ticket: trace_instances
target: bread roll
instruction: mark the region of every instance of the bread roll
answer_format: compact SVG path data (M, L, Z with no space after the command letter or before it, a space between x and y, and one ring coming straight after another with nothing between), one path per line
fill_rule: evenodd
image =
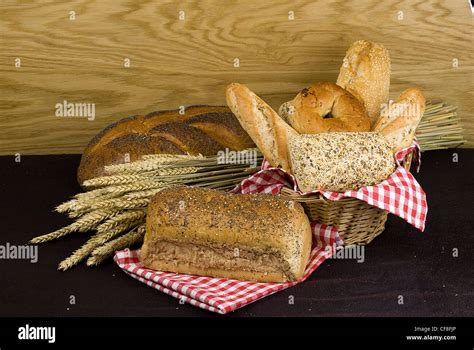
M402 92L395 102L389 104L382 111L380 117L373 130L380 133L386 137L392 148L393 152L397 151L410 146L414 138L416 129L423 115L426 106L426 102L425 98L420 90L416 88L409 88Z
M301 205L275 196L259 194L231 194L203 188L177 187L163 190L153 197L149 205L146 222L146 233L139 258L144 266L157 270L206 276L266 282L277 282L296 281L302 277L310 255L312 235L309 221Z
M363 103L356 98L351 94L336 84L328 82L320 82L302 90L292 101L283 104L280 108L279 113L285 121L297 131L302 134L311 134L325 132L357 132L370 131L370 121Z
M361 187L375 185L386 179L396 169L390 145L382 135L373 132L353 133L342 133L325 133L310 135L299 135L289 139L289 149L293 172L300 189L304 192L315 190L326 190L340 192L347 190L357 190Z
M83 153L77 176L78 181L81 185L85 180L104 175L104 166L109 165L119 164L140 159L143 154L195 154L212 155L226 148L238 150L254 147L252 140L242 128L230 110L225 106L190 106L185 109L184 114L180 114L178 110L162 111L150 113L144 116L140 115L122 119L110 125L97 134L90 142Z
M363 40L360 40L353 43L350 47L347 52L337 80L337 84L362 100L367 110L372 126L380 115L381 105L389 100L390 74L391 64L388 50L383 45Z
M245 130L250 136L270 164L275 167L280 166L287 171L291 173L291 167L289 161L288 150L287 146L288 138L298 133L286 123L279 116L273 109L254 93L245 86L237 83L233 83L228 86L226 90L226 100L229 107L233 112Z

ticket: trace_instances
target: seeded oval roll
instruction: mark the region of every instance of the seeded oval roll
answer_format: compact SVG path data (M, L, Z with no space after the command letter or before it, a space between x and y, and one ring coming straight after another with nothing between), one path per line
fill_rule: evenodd
M389 52L383 45L364 40L360 40L353 43L350 47L347 52L337 80L337 84L357 97L364 103L373 126L380 114L381 106L388 101L389 94L391 67Z
M289 139L289 152L293 173L301 190L305 192L313 190L326 190L340 192L347 190L357 190L361 187L375 185L386 179L395 169L395 164L390 144L381 134L372 132L338 132L329 133L298 135Z

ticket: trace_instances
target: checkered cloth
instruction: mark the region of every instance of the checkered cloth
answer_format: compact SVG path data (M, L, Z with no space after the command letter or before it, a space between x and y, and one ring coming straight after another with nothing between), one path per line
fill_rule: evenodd
M339 200L345 197L350 197L359 199L369 204L394 214L400 217L420 230L424 231L428 207L425 193L412 174L403 168L403 160L405 156L414 151L413 161L418 164L418 170L421 163L420 151L418 143L415 140L411 146L396 153L395 160L398 166L393 174L385 180L374 186L361 187L358 191L348 190L344 192L319 191L305 192L300 191L295 178L280 168L271 167L264 159L261 170L243 181L231 192L235 193L259 193L278 194L283 187L288 187L301 194L308 195L320 193L326 198L330 200Z
M116 252L114 260L127 274L145 284L187 303L216 313L225 314L272 294L300 283L307 279L325 259L333 255L336 247L342 245L342 241L339 237L337 230L329 226L313 223L312 227L313 233L313 246L308 264L307 264L303 278L297 282L279 283L261 283L219 278L204 277L191 275L155 271L142 266L138 259L138 250L132 251L128 249Z
M114 260L127 274L147 285L172 296L182 301L213 312L225 314L272 294L300 283L307 279L321 264L325 259L333 255L336 247L343 244L335 228L317 223L312 223L313 237L313 246L309 261L302 279L296 282L282 283L263 283L162 272L151 270L141 265L138 259L138 250L133 251L127 250L117 251ZM416 227L423 231L427 212L427 207L425 194L412 175L403 168L402 163L405 156L414 151L414 161L420 164L419 146L415 143L408 148L399 152L395 156L398 166L395 172L387 179L378 185L362 188L358 191L348 191L341 193L325 191L315 191L310 193L320 193L327 198L333 200L338 200L344 197L351 197L363 200L370 204L389 211L403 218ZM263 193L278 194L283 186L287 186L301 193L293 176L278 168L271 168L268 163L264 161L261 171L244 180L231 192L238 193Z

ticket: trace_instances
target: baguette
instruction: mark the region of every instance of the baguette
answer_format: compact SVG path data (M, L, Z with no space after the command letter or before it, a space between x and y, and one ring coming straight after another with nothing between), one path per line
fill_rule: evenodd
M382 135L372 132L352 133L339 132L335 133L324 133L309 135L300 135L290 139L289 148L294 175L301 191L306 192L317 190L325 190L339 192L347 190L357 190L361 187L375 185L386 179L396 169L390 145Z
M161 191L153 197L149 205L146 222L146 233L139 257L142 264L147 267L156 270L216 277L265 282L282 282L299 280L303 275L310 254L312 235L309 221L301 205L295 202L287 201L275 196L259 194L231 194L203 188L180 187Z
M402 92L395 102L388 104L387 108L383 109L380 117L372 130L378 132L386 137L392 148L393 153L410 146L414 138L416 129L423 115L426 105L426 101L422 92L417 88L409 88Z
M291 173L287 144L289 138L298 134L295 130L286 123L273 109L254 93L245 86L237 83L233 83L228 86L226 90L226 100L229 107L235 115L245 130L250 136L270 164L275 167L281 166L285 170Z

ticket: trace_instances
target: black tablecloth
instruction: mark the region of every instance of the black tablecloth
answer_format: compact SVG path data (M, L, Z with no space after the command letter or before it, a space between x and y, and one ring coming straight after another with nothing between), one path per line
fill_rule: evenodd
M447 150L423 153L421 173L415 175L427 193L429 207L426 231L422 234L399 218L390 215L385 232L366 247L364 263L358 263L354 260L328 260L304 283L268 297L234 312L229 316L474 316L473 304L473 245L474 239L473 214L473 150ZM38 263L22 260L0 259L0 316L212 316L213 314L189 305L181 305L176 299L150 288L126 275L111 260L95 269L82 265L65 272L56 271L57 264L87 239L88 234L75 233L66 238L39 246ZM58 156L24 156L18 164L13 156L0 157L0 195L2 199L0 245L12 244L17 245L24 244L34 236L52 231L70 223L68 218L51 210L80 190L75 175L80 155L63 155Z

